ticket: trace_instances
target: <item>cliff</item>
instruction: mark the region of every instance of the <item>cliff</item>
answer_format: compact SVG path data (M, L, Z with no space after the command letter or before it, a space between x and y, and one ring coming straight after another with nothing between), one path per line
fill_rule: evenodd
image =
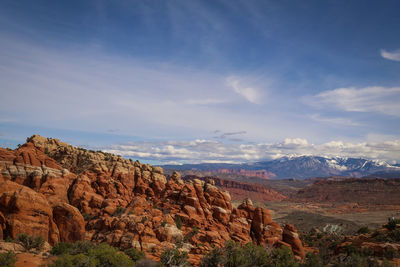
M271 247L285 245L291 247L296 255L303 257L304 251L295 229L289 225L283 230L280 225L271 220L269 210L253 207L251 200L247 199L237 208L232 207L230 192L219 189L211 183L196 179L184 182L176 171L167 181L162 168L131 161L118 156L100 152L89 151L71 146L58 140L35 135L28 139L27 143L15 150L0 149L0 238L10 237L14 238L20 233L25 233L43 236L51 245L61 241L72 242L83 239L95 242L106 242L122 249L134 247L145 252L149 256L157 260L163 250L180 244L181 249L188 252L192 263L198 262L202 255L213 247L224 245L225 241L231 239L241 243L254 242L260 245Z

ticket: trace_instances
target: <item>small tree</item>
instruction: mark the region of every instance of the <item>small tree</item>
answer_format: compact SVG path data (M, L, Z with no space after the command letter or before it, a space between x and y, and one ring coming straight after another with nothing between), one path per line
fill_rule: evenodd
M179 229L181 229L182 225L182 221L181 217L177 216L175 218L176 227Z
M216 267L221 266L221 265L223 262L223 257L222 252L220 248L214 248L211 252L205 255L204 256L201 260L199 264L199 267Z
M40 251L42 250L44 245L45 241L42 236L29 236L29 235L25 233L22 233L17 236L17 241L18 241L23 245L26 250L36 249Z
M160 259L160 263L167 267L181 267L190 266L190 265L187 261L188 257L187 252L182 252L182 253L177 249L168 249L162 253Z
M12 252L11 251L4 253L0 253L0 266L3 267L14 267L14 266L16 262L16 255Z
M124 253L130 257L134 262L136 262L141 259L145 257L145 256L144 252L140 251L139 251L135 248L131 247L133 248L130 248L124 251Z

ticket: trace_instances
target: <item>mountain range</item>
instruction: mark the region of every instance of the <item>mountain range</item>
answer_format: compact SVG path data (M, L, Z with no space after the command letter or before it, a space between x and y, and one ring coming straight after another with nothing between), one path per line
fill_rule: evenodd
M392 165L384 161L376 160L371 160L359 158L335 157L309 156L293 156L289 157L284 157L273 160L250 163L235 164L219 163L186 164L180 165L162 165L166 169L171 169L183 171L187 170L204 171L219 173L223 170L265 170L269 173L269 177L273 179L285 179L289 178L304 179L312 177L346 176L355 177L371 176L377 173L381 175L392 174L400 174L400 166L396 165Z

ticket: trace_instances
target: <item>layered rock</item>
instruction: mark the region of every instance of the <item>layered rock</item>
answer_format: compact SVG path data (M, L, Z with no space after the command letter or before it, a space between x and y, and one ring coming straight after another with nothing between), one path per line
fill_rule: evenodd
M389 179L371 178L346 178L344 179L323 179L315 181L313 184L303 189L299 190L297 194L293 196L293 199L302 202L309 202L322 203L326 202L335 203L341 203L345 202L350 203L357 203L361 205L400 205L400 194L398 194L400 187L400 179L398 178Z
M241 201L246 198L251 197L255 201L265 202L266 201L280 201L286 199L287 197L278 192L263 185L259 184L250 183L218 178L219 177L200 177L193 175L187 175L182 179L187 180L199 179L204 181L213 180L216 186L229 192L233 200L237 200Z
M205 181L197 179L183 181L179 173L174 172L168 181L161 168L124 159L118 156L76 148L55 139L34 136L28 139L28 143L14 151L0 149L0 172L3 183L0 187L0 212L4 215L5 227L0 215L0 227L6 235L14 237L21 232L43 236L52 244L61 241L71 242L85 238L94 242L105 242L121 248L136 247L155 259L159 257L164 249L177 246L188 252L192 262L197 262L203 254L215 246L222 246L229 239L242 243L252 242L269 247L278 246L284 238L284 230L272 220L268 210L254 207L251 201L246 199L238 208L232 207L230 192L218 188L213 180ZM299 238L285 239L297 255L302 256Z

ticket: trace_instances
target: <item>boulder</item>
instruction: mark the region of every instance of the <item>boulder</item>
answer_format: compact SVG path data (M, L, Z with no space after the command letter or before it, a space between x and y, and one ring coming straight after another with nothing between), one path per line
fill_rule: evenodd
M43 195L29 188L10 181L5 181L0 184L0 212L2 212L5 218L7 226L5 232L12 238L16 238L18 234L25 233L29 235L42 236L47 241L52 244L59 242L59 236L57 227L53 221L53 216L51 207Z
M78 209L66 203L56 205L53 209L53 217L56 224L58 228L60 236L60 241L65 242L74 242L79 240L83 240L85 236L85 222L83 217Z

